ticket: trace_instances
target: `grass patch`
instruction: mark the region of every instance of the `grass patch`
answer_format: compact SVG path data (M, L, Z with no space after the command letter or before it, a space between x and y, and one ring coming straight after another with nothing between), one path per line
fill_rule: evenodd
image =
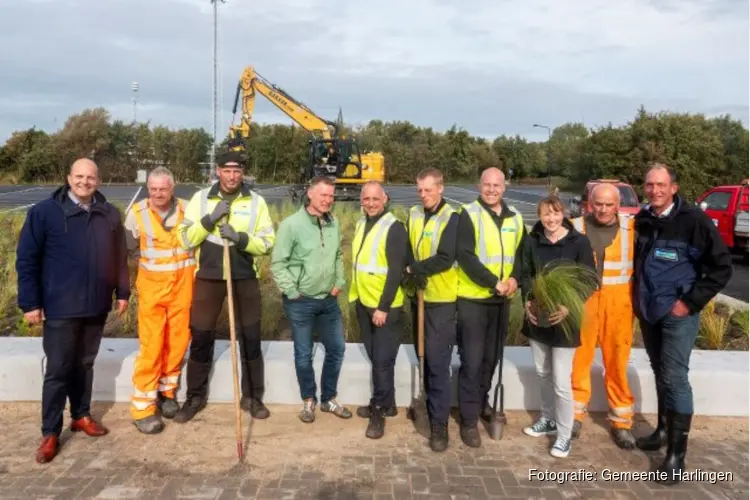
M0 336L41 336L41 328L28 326L17 306L17 277L15 269L16 249L19 234L26 214L11 212L0 215ZM267 340L291 340L291 331L283 310L280 293L273 282L270 271L270 255L259 259L262 300L262 326L263 338ZM709 324L717 324L713 331L724 331L719 343L717 333L713 337L700 335L696 343L699 348L710 349L748 350L748 310L734 312L717 304L711 311L703 314L715 314L726 319L726 328L722 330L720 321L708 317ZM129 267L134 294L125 315L121 319L112 313L105 328L105 337L131 338L137 337L137 296L134 286L137 274L137 262L130 258ZM349 280L351 265L351 240L356 222L360 213L357 203L337 203L334 212L340 221L342 230L342 249L344 256L345 275ZM529 342L521 332L524 316L520 292L512 299L507 346L526 346ZM338 298L343 316L347 342L359 342L360 334L354 309L347 301L348 283ZM270 213L276 228L281 220L297 210L296 206L289 202L281 205L269 205ZM408 299L403 308L403 330L402 343L412 344L412 312ZM217 326L217 338L225 339L229 338L228 317L225 307L219 318ZM394 207L394 213L402 222L406 220L407 210L403 207ZM633 345L642 348L641 337L637 331ZM122 211L126 206L115 203ZM713 338L711 342L704 339Z

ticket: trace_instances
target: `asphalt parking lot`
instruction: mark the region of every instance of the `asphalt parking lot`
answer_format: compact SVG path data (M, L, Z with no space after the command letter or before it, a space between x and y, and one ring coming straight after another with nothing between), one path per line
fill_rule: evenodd
M0 187L0 214L9 212L24 211L35 204L49 197L56 187L47 185L6 185ZM536 213L536 203L547 194L546 188L537 186L509 186L504 197L507 203L520 211L527 224L534 224L538 219ZM745 302L749 302L748 277L748 267L739 258L735 258L735 270L733 278L722 293ZM127 206L135 197L135 201L145 198L147 194L145 188L140 189L138 185L103 185L99 190L111 201L118 202ZM390 185L386 187L393 205L410 206L420 203L414 186L400 185ZM263 195L268 203L281 203L291 199L288 186L280 185L256 184L254 189ZM450 202L456 204L466 203L475 200L478 194L477 190L471 186L449 186L445 186L444 197ZM176 189L177 196L188 199L202 186L196 185L178 185ZM566 203L571 195L567 193L560 193Z

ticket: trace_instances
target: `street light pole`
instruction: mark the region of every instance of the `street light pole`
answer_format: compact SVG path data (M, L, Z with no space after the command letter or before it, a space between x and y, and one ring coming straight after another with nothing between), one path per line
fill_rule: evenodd
M547 155L548 177L548 186L551 187L551 129L549 126L537 124L534 124L533 127L543 128L547 129L548 133L547 150Z
M139 85L136 81L133 81L131 87L133 94L133 128L135 136L134 137L134 145L133 158L135 167L137 172L138 166L138 134L139 132L137 122L137 104Z
M212 141L210 155L210 168L212 169L215 165L217 130L217 61L218 15L218 2L226 3L226 0L210 0L213 5L213 72L212 95Z

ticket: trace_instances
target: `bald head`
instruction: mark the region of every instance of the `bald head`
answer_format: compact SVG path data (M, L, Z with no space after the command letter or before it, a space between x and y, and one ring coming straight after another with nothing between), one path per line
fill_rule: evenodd
M369 181L362 187L361 194L361 204L364 211L368 216L372 217L378 215L384 210L387 199L386 193L382 185L376 181Z
M617 215L620 205L620 197L618 188L614 185L607 183L598 183L592 190L589 196L592 211L595 218L600 224L607 225L611 225L617 221Z
M480 197L484 202L496 212L499 213L501 205L501 201L505 190L505 177L503 173L499 168L491 167L484 170L481 176L479 185Z
M612 184L601 182L603 183L596 184L591 191L589 198L592 200L596 199L597 196L602 197L607 197L611 198L614 197L619 203L620 199L620 196L618 188Z
M98 176L98 168L95 162L87 158L82 158L75 161L71 166L70 172L67 179L70 187L70 191L84 204L89 204L98 186L99 179Z

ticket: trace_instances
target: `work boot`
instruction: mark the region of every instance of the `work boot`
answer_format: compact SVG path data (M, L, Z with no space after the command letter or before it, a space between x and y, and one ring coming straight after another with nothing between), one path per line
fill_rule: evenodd
M619 448L627 450L631 450L635 448L636 441L630 430L626 429L612 428L611 433L614 441Z
M583 424L581 420L575 419L574 422L571 435L572 439L577 439L580 435L581 430Z
M434 422L431 424L430 447L434 452L444 452L448 447L449 442L448 427L448 423Z
M314 422L315 418L315 403L313 399L303 401L303 406L300 412L299 417L302 422L306 423L310 423Z
M339 404L335 399L332 399L320 405L321 411L326 412L332 413L340 418L345 419L351 418L352 414L349 409L344 406Z
M368 419L370 418L371 410L370 404L365 406L361 406L357 408L356 413L358 417ZM397 407L393 406L386 409L384 415L387 417L393 417L398 415L398 411Z
M476 424L472 425L462 425L460 432L462 441L469 447L478 448L481 446L481 438Z
M178 423L185 423L194 418L196 414L205 408L206 404L203 398L196 396L188 397L185 402L178 412L177 410L173 420Z
M385 411L382 407L375 406L371 411L369 423L366 432L366 437L373 439L379 439L384 435L385 423Z
M657 471L666 476L664 479L657 478L658 482L668 485L674 485L681 481L681 475L685 468L685 459L692 414L682 414L671 411L667 412L667 431L668 437L666 458Z
M270 412L264 404L260 400L253 398L243 397L240 404L242 409L250 413L254 418L259 419L265 419L270 416Z
M155 415L151 415L144 418L139 419L135 419L133 422L136 427L141 433L148 434L155 434L159 433L164 429L164 425L161 419Z
M161 395L159 406L161 413L164 418L170 419L174 418L175 415L179 409L179 405L175 398L168 398Z
M667 444L666 419L666 414L663 402L663 398L659 396L658 407L658 415L657 426L652 434L636 439L636 446L640 449L646 451L656 451Z

